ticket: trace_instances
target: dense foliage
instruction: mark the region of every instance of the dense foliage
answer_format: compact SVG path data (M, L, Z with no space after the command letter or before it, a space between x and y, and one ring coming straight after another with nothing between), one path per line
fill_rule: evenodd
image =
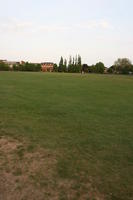
M10 70L9 66L5 63L4 62L0 62L0 71L9 71Z
M97 73L101 74L105 73L112 74L133 74L133 66L131 61L127 58L120 58L116 60L112 66L108 68L106 67L105 67L104 63L100 62L99 62L94 65L88 66L90 65L84 64L82 64L82 60L80 55L76 55L75 57L70 56L68 61L61 56L60 61L58 65L55 63L53 67L53 72L76 73ZM29 63L29 62L18 64L13 65L12 67L6 63L1 61L0 64L0 71L22 71L37 72L42 71L42 69L41 64Z
M26 63L18 65L14 65L13 68L14 71L33 71L34 72L41 71L41 65L39 64L35 64L26 62Z
M121 59L120 57L119 59L115 61L113 66L112 66L108 69L108 73L112 73L123 74L129 74L133 73L133 66L131 62L128 58L123 58Z
M75 59L73 56L73 59L70 55L69 59L68 64L67 66L67 61L65 58L64 60L62 56L59 63L59 64L60 65L55 68L54 67L54 71L62 72L66 72L77 73L81 72L82 64L81 57L79 54L78 56L76 55Z

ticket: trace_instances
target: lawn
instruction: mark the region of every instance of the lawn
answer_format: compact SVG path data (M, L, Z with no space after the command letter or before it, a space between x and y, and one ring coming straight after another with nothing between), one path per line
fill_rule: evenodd
M49 152L50 158L47 163L53 160L54 170L47 181L46 175L43 179L44 185L41 180L41 175L31 176L35 183L40 181L40 193L44 193L44 197L41 195L40 199L52 199L52 189L56 194L56 198L61 200L70 199L81 199L92 200L97 199L104 200L129 200L133 199L133 77L131 76L86 74L86 75L77 74L49 73L31 73L9 72L0 72L0 135L2 139L4 137L17 139L19 142L26 141L30 142L29 149L35 153L37 147ZM45 187L51 188L50 193L46 195L44 191ZM19 193L23 192L24 187L19 188ZM0 174L5 173L2 167ZM19 153L22 161L21 153L23 149ZM9 169L7 173L13 173ZM20 169L19 173L17 177L21 175Z

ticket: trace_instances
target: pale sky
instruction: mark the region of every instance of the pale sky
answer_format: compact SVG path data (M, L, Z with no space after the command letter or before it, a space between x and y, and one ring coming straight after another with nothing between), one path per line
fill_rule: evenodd
M0 0L0 5L1 9L0 14L0 59L15 60L22 60L34 62L42 62L49 61L58 63L61 56L67 58L71 55L75 56L76 54L80 54L84 63L90 64L94 64L99 61L104 62L107 67L113 64L116 59L120 57L127 57L133 61L133 0L59 0Z

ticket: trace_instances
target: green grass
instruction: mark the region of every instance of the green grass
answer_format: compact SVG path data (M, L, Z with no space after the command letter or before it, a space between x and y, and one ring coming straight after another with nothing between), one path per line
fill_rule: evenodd
M45 148L50 149L54 152L59 152L57 168L58 176L63 179L73 179L77 181L77 191L82 184L91 181L92 187L96 188L100 193L104 194L106 199L118 200L133 199L133 76L94 75L43 73L24 73L0 72L0 135L8 135L19 138L26 137L32 142L32 149L36 145L40 145Z

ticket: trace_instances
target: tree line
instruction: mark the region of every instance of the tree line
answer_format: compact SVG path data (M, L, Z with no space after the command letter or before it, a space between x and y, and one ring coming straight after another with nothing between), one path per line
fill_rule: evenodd
M104 74L102 73L117 74L133 74L133 65L131 61L127 58L120 58L116 60L112 66L108 68L106 67L105 67L104 63L100 62L99 62L94 65L89 66L88 64L82 64L82 60L80 55L77 56L72 58L71 55L68 62L67 61L65 58L64 60L62 56L59 63L59 65L55 64L54 65L54 71L57 72L63 72L80 73L97 73Z
M1 61L0 64L0 71L26 71L33 72L37 72L41 71L41 64L28 63L28 62L21 64L14 64L12 67L8 66L10 65Z
M60 65L54 64L54 71L56 72L60 72L77 73L90 73L88 72L93 73L104 73L104 71L105 67L103 63L101 62L96 63L96 65L89 66L86 64L82 64L82 60L80 55L76 55L75 57L70 56L68 61L68 63L66 59L63 59L63 57L61 57L59 64Z
M54 64L53 68L53 72L57 72L72 73L97 73L104 74L102 73L117 74L133 74L133 65L131 61L127 58L120 58L116 60L112 66L108 68L106 67L105 67L104 63L100 62L99 62L94 65L89 66L88 64L82 64L82 59L80 55L76 55L75 57L70 56L68 60L68 61L62 57L61 56L59 64ZM25 71L34 72L38 72L42 70L41 65L41 64L28 63L28 62L21 64L16 64L12 66L12 68L6 63L0 61L0 71Z
M61 58L59 64L60 65L54 64L54 66L53 70L56 72L67 72L76 73L80 73L82 69L82 64L81 57L80 55L76 55L75 57L70 56L68 61L62 57Z
M108 73L123 74L133 74L133 65L131 61L127 58L121 58L123 59L119 58L118 60L114 62L114 66L113 64L108 70Z
M37 64L31 63L25 62L27 63L17 65L13 65L13 68L11 68L15 71L26 71L33 72L37 72L41 71L41 64Z

